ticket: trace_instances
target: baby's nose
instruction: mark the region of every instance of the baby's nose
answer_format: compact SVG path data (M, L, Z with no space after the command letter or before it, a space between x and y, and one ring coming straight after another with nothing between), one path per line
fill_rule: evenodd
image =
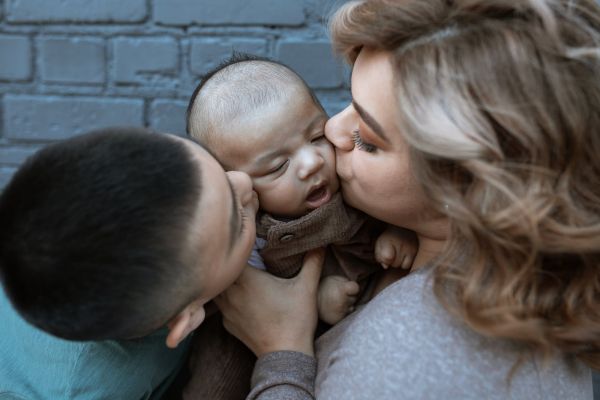
M324 159L319 152L313 149L306 149L300 154L301 160L301 166L299 170L299 176L301 179L305 179L321 169L324 164Z

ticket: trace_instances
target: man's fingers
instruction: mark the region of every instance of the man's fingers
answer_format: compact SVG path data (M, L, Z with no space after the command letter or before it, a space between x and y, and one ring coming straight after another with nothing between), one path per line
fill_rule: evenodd
M318 249L312 250L306 253L305 258L304 256L303 266L298 276L298 278L304 281L313 283L315 287L318 285L320 279L325 253L325 248L320 248Z

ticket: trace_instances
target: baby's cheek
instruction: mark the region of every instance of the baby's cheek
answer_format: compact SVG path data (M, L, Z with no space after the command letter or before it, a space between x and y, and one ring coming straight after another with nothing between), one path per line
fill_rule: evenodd
M259 201L259 208L265 211L270 213L274 213L278 211L277 209L280 208L281 198L282 197L278 190L274 188L256 187L254 189L257 193Z

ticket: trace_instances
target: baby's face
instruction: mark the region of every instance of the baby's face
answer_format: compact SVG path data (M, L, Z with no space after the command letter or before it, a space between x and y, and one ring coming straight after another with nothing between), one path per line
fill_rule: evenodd
M234 139L229 141L226 151L220 151L222 155L227 153L224 161L230 168L248 173L252 179L254 189L258 194L261 209L276 216L298 217L328 202L339 189L335 166L335 156L333 148L324 135L324 127L327 117L308 95L292 96L276 105L266 106L260 110L238 119L233 125L230 134L234 132Z

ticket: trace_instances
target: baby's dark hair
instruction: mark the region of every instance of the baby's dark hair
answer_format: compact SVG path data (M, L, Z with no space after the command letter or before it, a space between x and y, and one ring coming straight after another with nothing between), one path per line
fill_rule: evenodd
M50 145L30 157L16 173L0 197L0 276L5 292L20 315L38 328L65 339L82 340L124 339L146 335L162 326L192 299L191 289L184 284L189 278L187 234L200 197L201 187L200 169L191 152L183 141L140 128L107 128ZM187 289L191 298L184 298Z
M214 140L226 130L226 125L238 116L254 111L265 105L280 101L294 90L308 94L317 107L324 109L314 93L301 76L284 64L268 58L244 53L234 53L231 57L206 74L194 91L188 105L186 117L186 133L214 151Z

